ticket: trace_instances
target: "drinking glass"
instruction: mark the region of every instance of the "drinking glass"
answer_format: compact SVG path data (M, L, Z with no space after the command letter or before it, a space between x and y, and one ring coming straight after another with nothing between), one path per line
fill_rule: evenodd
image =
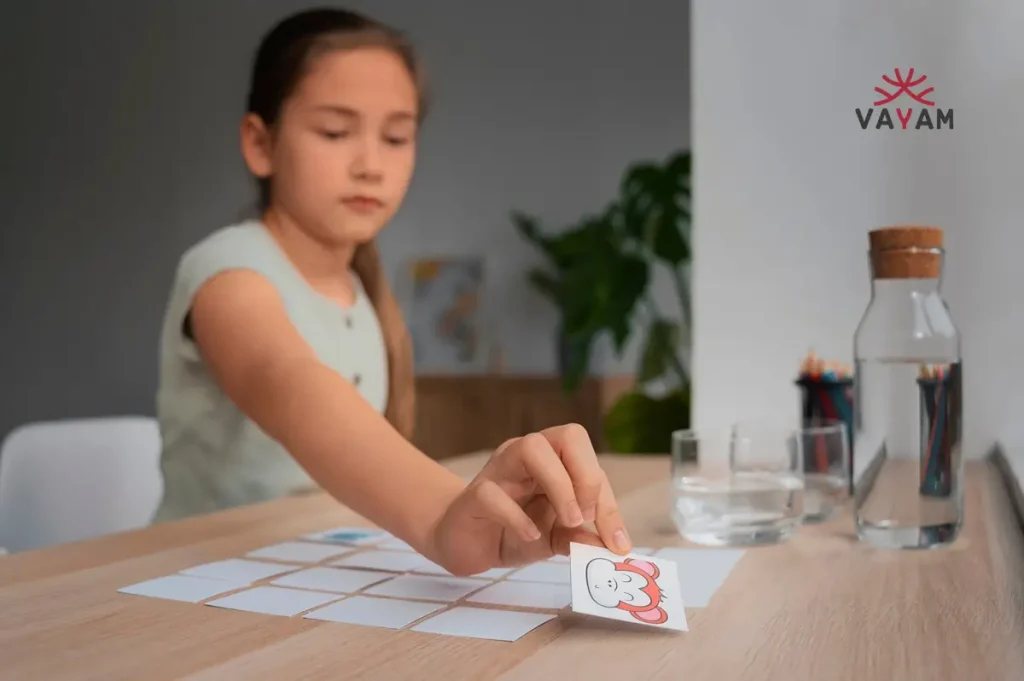
M712 546L769 544L784 541L799 528L803 514L804 487L799 439L793 430L734 426L729 429L703 434L693 430L676 431L672 436L672 518L680 534L693 543Z
M801 451L805 485L804 522L822 522L834 516L840 506L848 500L850 483L850 463L849 440L846 424L841 421L833 421L820 425L808 425L796 431L797 443Z

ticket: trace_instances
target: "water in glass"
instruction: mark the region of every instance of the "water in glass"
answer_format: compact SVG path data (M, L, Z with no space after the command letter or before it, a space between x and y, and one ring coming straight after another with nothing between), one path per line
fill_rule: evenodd
M792 437L772 441L753 439L734 430L728 434L702 438L692 431L681 431L673 435L672 517L681 535L691 541L705 545L740 545L774 543L788 538L799 527L803 512L804 486L799 464L799 451ZM701 454L699 466L687 465L694 458L686 453L698 450Z
M849 498L849 440L845 421L832 421L819 425L808 425L799 429L796 434L802 453L805 487L804 522L820 522L830 519Z

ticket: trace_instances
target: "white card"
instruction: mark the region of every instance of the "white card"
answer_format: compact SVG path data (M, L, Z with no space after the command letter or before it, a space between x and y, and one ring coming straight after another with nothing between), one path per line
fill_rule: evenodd
M258 549L247 554L248 558L275 560L298 563L318 563L328 559L338 557L355 550L347 547L328 544L322 544L307 542L285 542Z
M555 617L551 615L521 612L501 611L467 607L457 607L441 613L413 627L410 631L502 641L514 641Z
M245 584L249 584L262 579L296 570L296 567L241 559L229 559L220 561L198 565L181 571L181 574L232 581Z
M572 599L572 592L570 586L566 584L516 582L506 580L489 586L467 598L469 602L525 608L560 610L569 605Z
M177 574L146 581L118 589L122 593L171 600L194 603L200 602L209 598L247 586L248 582L242 583Z
M370 550L353 554L331 562L334 566L401 572L409 571L430 566L432 562L419 554L406 552L394 551Z
M389 533L377 529L353 527L339 527L328 530L304 535L304 538L314 541L359 546L381 542L392 537Z
M354 593L366 587L389 579L392 576L382 573L331 567L313 567L282 576L272 582L273 585L308 589L347 594Z
M733 568L744 554L743 549L700 549L667 548L658 550L656 558L675 561L680 581L680 593L687 607L701 608L707 607L712 597L724 582Z
M436 604L398 600L385 598L372 598L361 596L354 596L309 613L303 616L307 619L326 621L392 629L400 629L444 607Z
M547 562L558 563L569 563L569 557L561 555L555 555L547 559Z
M447 603L451 603L466 595L482 588L486 583L478 579L434 576L404 575L374 586L366 590L365 594L401 598L409 598Z
M476 579L485 579L489 580L498 579L510 573L515 568L492 568L483 572L469 576ZM439 565L430 561L427 566L415 569L416 573L453 576L451 572Z
M206 605L215 607L281 616L294 616L340 598L340 595L328 594L269 586L260 586L207 602Z
M679 579L675 563L670 560L636 554L621 556L605 549L573 542L570 546L571 565L572 609L578 613L622 621L683 631L688 630L683 600L679 591Z
M569 584L570 580L570 564L565 562L542 561L527 566L511 574L508 579L516 581L544 582L548 583Z
M395 538L391 538L376 545L376 548L392 550L409 551L415 552L415 549L405 541Z

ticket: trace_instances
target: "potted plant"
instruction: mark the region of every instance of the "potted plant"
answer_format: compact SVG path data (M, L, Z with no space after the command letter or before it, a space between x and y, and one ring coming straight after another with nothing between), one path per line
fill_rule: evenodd
M555 234L544 233L536 219L518 211L511 216L519 233L546 255L546 266L531 269L527 275L530 283L559 309L561 320L558 340L561 375L566 392L575 391L588 370L593 343L603 334L609 334L620 357L633 333L645 333L636 387L617 401L605 419L605 437L614 452L668 452L671 431L689 426L690 406L689 356L691 320L688 275L690 252L691 153L683 150L660 162L637 163L625 171L618 197L604 209ZM677 313L667 313L657 307L650 291L652 272L659 267L666 268L674 284L679 306Z

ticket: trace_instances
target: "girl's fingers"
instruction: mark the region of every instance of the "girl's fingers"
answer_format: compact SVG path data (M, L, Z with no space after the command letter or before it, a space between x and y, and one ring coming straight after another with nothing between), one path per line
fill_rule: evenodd
M618 510L617 503L610 485L605 476L600 490L595 525L601 539L608 548L620 554L628 553L631 549L632 545L625 527L625 523Z
M598 461L597 456L586 429L576 423L543 430L542 433L549 441L560 458L573 483L576 499L580 507L585 522L595 522L600 493L605 477Z
M514 437L506 440L494 451L494 455L501 454L507 447L511 445L519 439L519 437Z
M497 484L490 480L485 479L477 483L474 493L477 504L482 514L503 527L525 542L532 542L537 540L541 537L541 533L534 522L520 506Z
M495 457L497 483L502 483L501 478L518 479L523 476L536 482L552 507L561 527L550 536L552 552L566 554L571 541L605 546L620 554L628 553L632 546L613 493L585 429L577 425L567 425L549 429L504 443ZM529 522L532 530L538 530L536 526L501 486L492 482L495 491L487 490L491 513L498 513L499 507L503 518L518 517L516 534L525 538L523 520ZM594 521L598 534L583 530L579 526ZM509 505L515 506L516 514Z
M524 437L517 442L517 446L508 448L503 455L511 459L508 463L522 468L540 487L555 510L560 523L568 527L577 527L584 523L584 519L575 492L573 482L562 461L546 437L535 433Z
M557 527L553 529L551 536L551 550L553 554L568 556L570 551L569 547L570 543L581 543L601 548L605 548L605 544L599 536L591 530L583 528L569 528Z

